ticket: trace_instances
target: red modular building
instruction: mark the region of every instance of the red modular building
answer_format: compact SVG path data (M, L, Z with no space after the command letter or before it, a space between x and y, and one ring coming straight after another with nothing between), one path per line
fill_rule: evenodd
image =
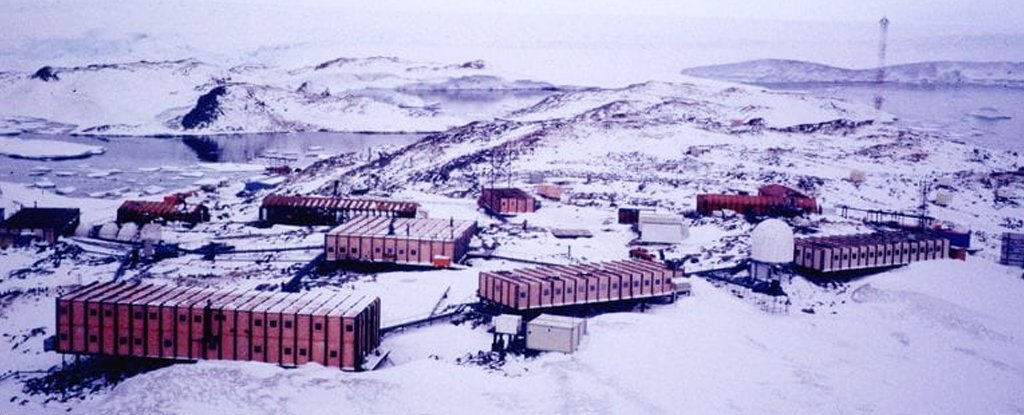
M771 215L791 215L803 213L819 213L820 209L815 199L807 196L800 192L782 185L772 184L760 188L757 196L749 195L703 194L697 195L697 212L701 214L710 214L715 211L726 209L745 214L760 216Z
M290 367L312 362L349 371L361 370L367 358L380 344L380 303L379 298L353 294L317 293L296 294L243 291L224 291L122 282L118 283L93 283L57 299L57 335L56 350L61 353L143 357L182 360L206 359L260 361Z
M480 197L478 199L478 205L488 211L500 215L514 215L520 213L525 213L534 212L537 207L537 200L519 188L488 188L482 190Z
M273 194L264 198L260 210L260 220L267 223L301 225L336 225L358 216L375 216L412 218L416 217L420 205L412 202L380 200L360 198L321 197L313 196L290 196Z
M446 267L462 259L468 250L468 246L478 227L475 222L446 219L367 217L357 217L329 231L325 237L325 255L327 261L343 261L376 262Z
M814 237L797 239L795 243L794 262L799 267L820 273L824 273L881 268L903 265L913 262L948 258L950 245L947 239L933 235L902 232L885 232L885 233Z
M198 204L189 207L183 203L177 202L177 198L169 197L162 201L151 201L129 200L122 203L117 212L117 222L122 223L133 222L139 224L144 224L159 220L167 222L182 222L194 224L211 220L209 211L204 205Z
M639 260L622 260L618 261L566 266L552 266L480 273L477 294L482 299L516 311L536 310L556 307L600 303L608 303L626 300L674 296L677 287L672 279L680 271L672 270L654 262Z

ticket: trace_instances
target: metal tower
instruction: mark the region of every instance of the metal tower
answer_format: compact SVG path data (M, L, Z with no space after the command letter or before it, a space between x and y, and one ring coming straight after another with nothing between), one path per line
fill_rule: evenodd
M880 109L884 101L883 90L886 74L885 65L885 61L887 46L887 42L889 21L885 16L879 21L880 31L877 71L875 80L878 85L878 90L874 102L876 109Z

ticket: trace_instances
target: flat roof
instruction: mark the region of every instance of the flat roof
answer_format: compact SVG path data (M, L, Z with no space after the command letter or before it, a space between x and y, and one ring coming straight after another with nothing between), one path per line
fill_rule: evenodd
M329 231L327 235L342 236L371 237L391 237L399 239L407 239L441 241L453 241L472 229L476 223L469 221L435 218L393 218L374 216L362 216L353 218Z
M868 234L836 235L832 236L812 237L802 238L796 239L795 244L799 246L812 246L830 248L838 248L891 243L896 243L946 239L939 236L920 233L898 231L892 232L883 232Z
M21 209L9 218L0 224L0 228L13 229L30 229L34 228L43 229L52 229L61 228L69 225L80 218L80 211L76 208L40 208L34 207L30 208L26 207Z
M575 328L581 325L586 321L582 318L577 318L547 314L542 314L537 317L528 323L532 325L541 325L550 327L569 328Z
M524 191L518 188L485 188L482 192L488 192L497 197L504 198L530 199L534 198Z
M378 297L330 292L306 292L297 294L293 293L232 290L203 289L192 287L180 287L169 285L140 283L109 282L90 285L58 297L58 300L101 302L114 305L204 307L210 304L212 309L250 310L254 312L280 312L317 315L346 315L358 313L378 299Z

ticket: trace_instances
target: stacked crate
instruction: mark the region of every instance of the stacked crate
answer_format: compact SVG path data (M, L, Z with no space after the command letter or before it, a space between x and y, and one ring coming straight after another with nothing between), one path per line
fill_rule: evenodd
M882 233L802 238L795 241L794 262L798 267L822 273L871 269L898 266L914 262L947 258L949 250L949 240L930 234L922 234L903 232L886 232Z
M587 304L608 303L629 300L672 296L677 291L672 279L677 271L649 261L637 260L617 261L575 265L526 268L507 271L480 272L478 284L478 297L509 309L520 311Z
M57 299L57 351L62 353L144 357L180 360L216 359L268 362L288 367L311 362L352 371L361 369L366 358L380 343L380 302L378 298L354 294L331 294L315 293L297 294L215 290L123 282L119 283L94 283Z
M477 229L475 222L445 219L366 217L360 217L351 220L329 231L325 237L325 256L327 261L347 261L392 263L400 264L446 266L463 258L468 250L468 246Z

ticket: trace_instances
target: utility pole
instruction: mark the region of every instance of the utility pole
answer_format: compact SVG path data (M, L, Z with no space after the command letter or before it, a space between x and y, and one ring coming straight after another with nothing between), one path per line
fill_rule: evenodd
M887 46L887 42L889 21L885 16L879 21L880 31L878 54L878 63L875 82L878 88L874 101L874 105L875 109L881 109L883 102L884 104L883 92L886 74L885 65Z

